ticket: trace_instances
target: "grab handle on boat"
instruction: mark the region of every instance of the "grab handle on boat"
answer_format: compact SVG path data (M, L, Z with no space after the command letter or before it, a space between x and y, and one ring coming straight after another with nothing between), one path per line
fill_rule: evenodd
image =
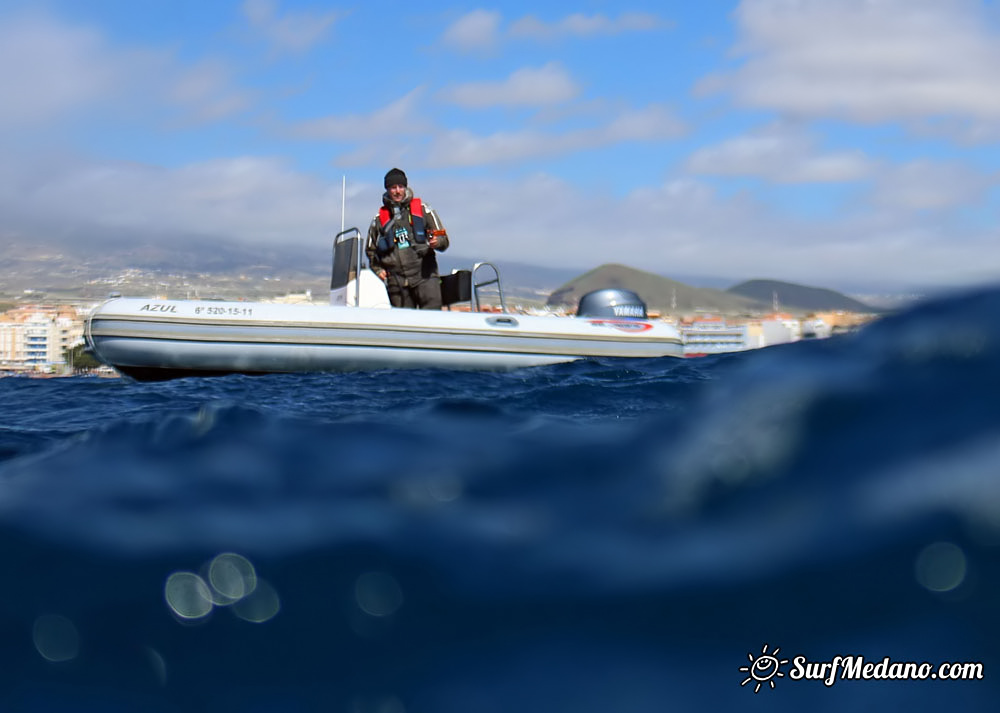
M472 278L474 309L477 312L481 311L479 295L479 288L493 284L497 285L502 313L507 311L505 300L498 268L490 262L480 262L474 264L472 271ZM476 274L482 268L490 268L493 272L493 278L482 281L477 281Z

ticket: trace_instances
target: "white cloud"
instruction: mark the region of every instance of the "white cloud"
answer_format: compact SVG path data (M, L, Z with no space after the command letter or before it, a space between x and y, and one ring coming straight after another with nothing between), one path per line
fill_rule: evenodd
M275 49L281 51L302 52L310 48L323 39L340 16L338 12L319 13L315 12L288 13L283 16L278 15L278 3L274 0L246 0L242 7L244 15L252 26L265 37Z
M145 114L160 120L167 108L171 119L189 121L213 121L245 110L251 105L252 95L237 88L231 70L222 61L207 59L185 67L166 51L126 48L112 45L100 31L85 26L71 25L44 14L7 18L0 27L0 127L19 129L53 128L77 120L88 112L100 113L109 126Z
M678 138L687 131L687 127L669 108L660 104L652 104L640 109L623 110L604 128L592 133L608 143L623 141L652 141Z
M815 221L790 217L760 202L750 194L720 195L696 181L669 181L662 186L635 191L625 202L642 221L632 220L632 226L655 226L659 239L645 252L647 264L675 272L727 276L735 278L767 277L832 287L844 282L866 282L888 288L898 285L950 285L1000 278L1000 251L990 244L998 236L993 228L970 228L941 215L934 223L913 212L856 210L842 212L834 219ZM636 237L633 248L642 254L641 228L633 227Z
M780 184L870 182L873 190L862 202L877 211L892 211L902 215L915 211L943 211L983 204L990 188L1000 183L1000 174L982 173L962 163L920 160L897 164L872 159L861 151L821 152L812 137L798 130L776 124L763 130L698 150L688 160L685 167L690 174L756 177Z
M580 93L580 89L563 67L554 62L539 68L523 68L515 71L506 79L500 82L477 82L460 85L442 92L442 97L447 101L469 108L487 108L499 106L543 106L563 103L576 97Z
M984 174L960 163L917 160L892 167L881 174L870 200L876 207L883 209L909 211L938 211L967 206L981 204L988 190L1000 183L1000 173Z
M443 43L462 51L479 51L493 48L498 43L501 18L499 12L477 9L463 16L446 28L443 34Z
M676 138L684 131L684 126L667 107L655 104L647 107L622 113L607 123L596 127L562 132L533 130L505 131L483 136L461 129L444 132L435 137L425 160L426 165L437 167L462 166L476 166L534 159L593 149L631 141L652 141Z
M122 84L130 82L130 68L139 58L110 53L101 33L93 28L66 25L42 15L9 18L0 24L0 127L30 126L66 116L109 99L119 93Z
M736 52L745 62L733 72L708 78L699 86L703 92L728 91L740 105L774 110L803 117L834 117L866 122L946 116L1000 121L1000 89L994 69L1000 65L1000 38L995 24L987 21L982 3L970 0L743 0L735 14L741 39Z
M353 146L334 158L335 165L346 166L405 162L410 166L445 167L463 167L493 165L554 156L628 142L654 141L677 138L687 129L668 107L658 104L619 112L609 119L592 127L566 131L546 130L528 128L482 135L464 128L444 129L433 126L419 117L418 104L424 88L418 88L402 98L369 114L326 117L297 124L288 129L291 136L304 139L353 142Z
M433 143L426 160L429 165L435 167L480 166L536 158L558 154L568 150L567 138L545 134L537 131L528 131L499 132L486 136L479 136L462 128L441 133Z
M238 114L252 107L253 99L251 93L235 88L235 80L229 67L218 60L205 60L196 65L178 72L170 85L165 88L165 98L169 103L181 108L193 121L204 122L216 121Z
M613 19L601 14L588 15L575 13L550 22L544 21L531 14L514 21L504 28L502 15L495 11L478 9L464 15L447 27L443 34L443 42L460 51L473 52L493 49L503 41L510 39L549 40L567 37L587 37L619 35L624 33L653 31L673 27L671 23L654 14L635 12L626 12Z
M420 118L418 110L419 100L424 91L423 87L418 87L399 99L368 114L356 114L332 116L301 122L291 127L290 134L299 138L326 140L359 141L385 138L401 135L412 135L422 133L430 129L427 122Z
M526 16L514 22L511 26L509 32L512 37L537 38L545 39L569 36L582 37L604 35L616 35L628 32L652 31L667 28L672 25L654 14L634 12L626 12L613 19L601 14L587 15L576 13L552 22L545 22L532 15Z
M997 236L984 230L954 240L955 226L944 222L931 224L904 214L858 214L841 216L837 221L816 223L784 217L748 194L722 195L703 182L689 179L668 179L660 185L641 188L620 199L605 193L582 193L576 185L543 175L533 175L512 182L479 178L471 189L468 180L418 182L418 190L438 211L453 238L451 253L475 259L506 260L586 270L605 262L619 262L666 276L701 275L728 278L735 282L754 277L773 278L837 288L843 283L880 285L885 288L925 283L943 285L1000 277L1000 252L989 247ZM490 196L490 201L470 200L471 193ZM512 216L519 221L517 231L508 230Z
M194 234L279 243L286 241L304 243L329 233L330 226L339 221L340 189L290 169L282 161L255 157L239 157L193 163L174 169L125 162L98 162L48 158L30 170L11 162L9 155L0 174L0 206L8 224L49 237L57 234L73 235L107 231L131 233L138 237L177 234ZM36 156L21 159L38 161Z
M818 150L813 139L800 131L780 126L773 126L760 131L697 150L687 162L687 169L696 174L758 177L777 183L826 183L862 180L871 176L877 164L860 151L822 153Z

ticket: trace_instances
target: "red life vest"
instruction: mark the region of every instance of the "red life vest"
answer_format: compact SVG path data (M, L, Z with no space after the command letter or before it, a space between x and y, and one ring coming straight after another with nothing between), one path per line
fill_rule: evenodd
M421 199L417 197L413 197L410 202L410 211L412 216L417 217L423 217L423 208ZM391 218L391 213L388 208L388 207L383 204L379 211L380 221L381 226L385 226Z
M417 197L413 197L410 202L410 220L407 230L413 242L420 243L426 243L426 224L423 207L421 199ZM384 233L386 227L392 219L392 213L388 207L384 205L379 209L379 215L380 227ZM392 242L392 236L387 236ZM395 241L398 245L398 240Z

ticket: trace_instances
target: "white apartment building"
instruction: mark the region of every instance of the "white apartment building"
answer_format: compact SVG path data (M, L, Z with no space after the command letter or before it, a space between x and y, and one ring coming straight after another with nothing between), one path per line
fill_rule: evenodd
M48 372L62 367L66 364L65 351L83 341L83 320L74 308L31 305L14 309L0 315L0 370L15 371L33 371Z

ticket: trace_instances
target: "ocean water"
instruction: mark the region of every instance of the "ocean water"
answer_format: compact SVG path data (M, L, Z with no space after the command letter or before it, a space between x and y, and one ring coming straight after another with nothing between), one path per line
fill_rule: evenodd
M985 289L927 303L849 335L732 355L683 360L594 360L500 374L435 371L195 379L153 384L103 379L0 379L0 711L257 711L374 713L649 712L708 710L997 710L1000 683L1000 291ZM795 661L828 662L838 655L873 663L981 663L982 678L909 680L859 679L795 680ZM774 653L780 675L748 674Z

